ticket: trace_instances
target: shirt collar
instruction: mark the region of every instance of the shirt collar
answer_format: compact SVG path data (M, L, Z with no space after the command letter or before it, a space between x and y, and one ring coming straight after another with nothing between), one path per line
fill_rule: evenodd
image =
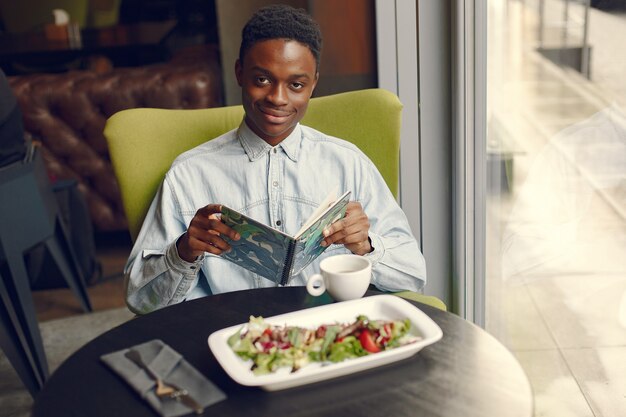
M248 126L244 120L239 126L237 134L241 144L245 151L251 161L257 160L267 153L273 147L266 142L254 133ZM292 133L280 143L275 148L282 148L285 153L292 161L297 162L302 134L301 124L297 124Z

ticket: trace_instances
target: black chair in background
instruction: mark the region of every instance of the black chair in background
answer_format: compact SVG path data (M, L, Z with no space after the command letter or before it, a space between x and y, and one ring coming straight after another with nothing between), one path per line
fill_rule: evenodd
M31 394L36 394L48 377L48 367L37 320L31 290L31 278L28 273L24 255L42 244L50 254L67 284L76 295L85 311L92 311L86 288L85 279L74 251L70 243L67 227L62 220L55 196L49 183L42 156L36 148L24 146L24 142L21 115L3 74L0 70L0 147L3 151L0 157L0 346Z
M70 243L66 229L60 219L60 215L54 194L49 184L43 161L39 152L35 152L33 160L28 162L16 162L0 169L0 258L2 281L0 288L2 300L2 324L5 328L0 341L3 349L24 383L32 394L37 392L48 376L48 369L32 298L30 282L24 257L27 252L38 245L44 245L51 255L68 285L78 298L83 309L88 312L92 310L86 289L85 279Z

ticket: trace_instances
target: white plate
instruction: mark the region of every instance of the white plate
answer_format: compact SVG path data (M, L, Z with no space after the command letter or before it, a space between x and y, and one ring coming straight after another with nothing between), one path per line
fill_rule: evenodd
M220 364L229 376L238 383L247 386L258 386L269 391L279 390L315 382L356 372L390 363L412 356L424 347L434 343L442 337L443 333L439 326L414 305L398 297L390 295L379 295L359 299L331 304L266 318L266 322L273 325L285 325L314 328L322 324L352 322L358 315L363 314L374 320L402 320L408 318L411 322L411 334L422 337L418 342L374 354L330 364L310 363L293 374L288 367L279 369L275 373L257 376L250 369L251 361L245 361L238 357L228 345L227 339L246 323L233 326L212 333L208 339L209 347Z

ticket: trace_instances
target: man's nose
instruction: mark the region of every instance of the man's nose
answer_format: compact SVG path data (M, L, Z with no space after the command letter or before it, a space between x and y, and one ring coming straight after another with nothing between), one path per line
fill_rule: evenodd
M288 103L288 98L287 89L284 85L277 84L273 86L273 87L267 97L268 100L275 105L284 105Z

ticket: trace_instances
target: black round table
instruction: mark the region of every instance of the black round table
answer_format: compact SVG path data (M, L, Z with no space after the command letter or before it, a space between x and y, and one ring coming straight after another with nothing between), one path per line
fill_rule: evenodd
M204 416L395 416L531 417L533 413L532 393L528 380L519 364L509 351L487 332L455 315L418 303L414 303L443 329L443 339L426 347L414 356L395 363L350 375L285 390L272 392L237 384L224 372L208 348L207 339L212 332L225 327L246 322L250 315L272 316L332 302L328 296L311 297L302 286L239 291L212 296L175 305L132 320L103 334L80 349L58 368L35 399L32 416L60 416L155 416L154 411L108 368L100 360L101 355L159 338L183 355L188 361L224 391L229 398L205 409ZM366 295L375 295L379 292L369 291Z

